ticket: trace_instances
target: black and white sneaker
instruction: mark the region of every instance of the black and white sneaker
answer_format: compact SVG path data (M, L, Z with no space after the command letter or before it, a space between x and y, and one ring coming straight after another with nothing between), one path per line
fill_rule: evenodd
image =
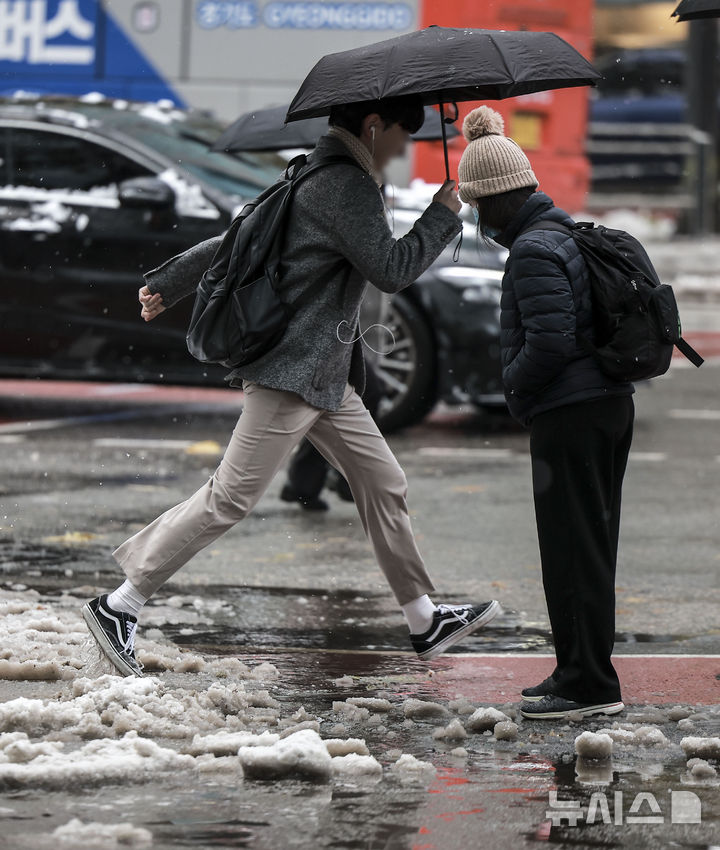
M137 625L137 618L124 612L118 612L107 605L107 593L85 604L81 611L90 631L104 654L117 670L125 676L142 676L142 668L135 657L134 642Z
M493 600L476 606L467 605L440 605L436 608L430 628L424 634L410 634L412 644L419 658L423 660L430 660L458 642L464 637L485 625L501 612L501 606L497 601Z
M591 704L580 703L552 694L547 694L537 701L526 701L521 704L520 712L523 717L530 719L565 719L571 714L575 713L585 717L600 714L613 715L622 712L626 706L620 701Z
M521 695L524 701L529 702L539 701L545 696L553 693L553 689L557 686L552 674L537 685L526 688L521 691Z

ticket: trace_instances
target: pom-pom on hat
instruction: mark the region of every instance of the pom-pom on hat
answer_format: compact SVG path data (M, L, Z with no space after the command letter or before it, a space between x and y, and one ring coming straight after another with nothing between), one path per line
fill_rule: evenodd
M463 133L467 141L467 146L462 156L458 169L458 186L460 199L467 203L477 198L500 194L524 187L536 188L539 184L526 155L516 143L504 135L504 121L500 114L486 106L482 106L467 114L463 124Z

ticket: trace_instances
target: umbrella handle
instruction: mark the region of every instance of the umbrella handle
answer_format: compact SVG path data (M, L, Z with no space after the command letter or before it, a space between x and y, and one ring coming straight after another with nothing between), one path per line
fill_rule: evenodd
M439 108L441 121L441 130L443 146L445 170L446 174L446 180L450 180L449 167L449 160L447 139L445 114L444 109L444 102L441 100L439 104Z

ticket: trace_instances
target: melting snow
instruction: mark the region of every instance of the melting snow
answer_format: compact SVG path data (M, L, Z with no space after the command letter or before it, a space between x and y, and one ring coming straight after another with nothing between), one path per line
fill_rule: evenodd
M191 183L174 169L167 169L157 176L168 185L175 192L177 213L182 216L211 219L219 219L219 213L217 209L203 194L201 187L196 183Z
M327 780L332 772L332 759L324 743L318 734L312 730L301 730L268 746L241 747L237 753L246 776L258 779L276 779L294 776L318 780Z
M348 704L367 709L371 712L378 712L382 713L391 711L393 705L386 699L373 698L353 697L346 700Z
M52 837L63 847L77 848L81 847L85 850L113 850L119 848L142 848L151 847L153 842L152 833L148 830L124 823L111 825L98 823L84 823L78 819L73 819L63 826L59 827L53 832Z
M435 768L431 763L420 760L410 754L403 754L390 768L391 773L397 777L404 784L410 784L419 782L423 783L431 781L434 777L436 772Z
M419 700L413 698L405 701L403 705L403 712L406 718L410 719L442 716L447 714L448 710L442 705L435 702Z
M460 721L456 718L451 721L446 727L440 727L433 732L433 737L439 740L441 739L459 741L465 740L468 736L467 732Z
M680 745L684 752L687 758L696 757L704 759L711 759L720 761L720 737L694 737L685 737L681 740Z
M613 748L613 739L607 734L597 734L589 731L585 731L575 738L575 752L583 758L600 760L609 758L612 754Z
M467 728L474 732L482 732L494 730L495 725L501 722L510 720L510 718L502 712L492 707L477 709L469 718L466 724Z
M500 740L513 741L517 740L518 734L518 725L511 720L497 722L494 728L493 733L496 740Z
M687 767L692 777L700 780L713 779L717 777L717 770L705 760L700 758L690 758L687 763Z

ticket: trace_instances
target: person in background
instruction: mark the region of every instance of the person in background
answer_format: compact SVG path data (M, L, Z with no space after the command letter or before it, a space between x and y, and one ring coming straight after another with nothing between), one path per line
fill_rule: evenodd
M632 384L611 380L578 341L583 336L593 340L593 317L588 270L568 228L575 222L541 191L527 156L514 141L505 136L502 117L485 106L473 110L464 120L465 149L458 169L460 198L474 207L480 233L510 250L502 286L501 337L504 391L512 415L529 429L533 489L544 587L556 655L556 670L544 681L523 691L522 716L539 719L563 718L572 712L588 715L623 711L620 684L611 659L615 633L615 583L622 485L632 438L634 413Z
M478 604L435 605L430 596L435 589L414 540L406 499L408 481L360 397L364 387L364 364L358 333L358 315L368 284L386 292L400 291L420 276L461 230L460 205L453 181L445 182L407 236L394 240L384 212L380 174L390 160L404 153L410 135L423 124L424 112L420 98L410 97L333 108L329 130L309 157L314 161L342 156L348 162L328 164L308 177L295 191L286 232L282 262L283 292L295 303L318 276L338 268L323 290L294 313L281 340L270 352L229 374L230 383L244 389L244 408L219 466L209 481L187 500L165 512L112 553L128 578L117 588L86 603L82 614L99 647L122 674L140 675L134 647L138 618L144 604L191 558L248 515L297 444L307 435L327 460L343 473L351 488L365 532L409 626L411 644L420 659L430 659L490 621L501 610L495 600ZM148 322L196 288L197 277L174 272L171 260L146 278L150 282L139 291L143 318Z

